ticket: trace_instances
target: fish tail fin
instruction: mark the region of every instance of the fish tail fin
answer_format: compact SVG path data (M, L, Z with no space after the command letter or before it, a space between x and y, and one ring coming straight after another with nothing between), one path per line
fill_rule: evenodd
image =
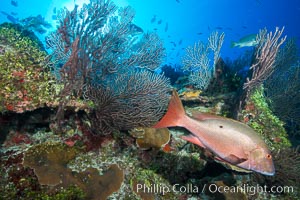
M167 112L163 117L154 127L155 128L172 127L177 126L181 126L181 122L184 117L186 116L184 108L176 90L173 90L171 99L170 100Z
M232 41L231 44L231 48L233 48L237 46L236 42Z

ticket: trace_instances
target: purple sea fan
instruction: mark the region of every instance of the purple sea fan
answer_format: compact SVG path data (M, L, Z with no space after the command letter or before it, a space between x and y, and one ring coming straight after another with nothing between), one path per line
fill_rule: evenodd
M92 124L93 132L98 132L109 133L113 130L125 130L137 126L149 126L158 121L162 115L164 110L167 106L168 98L167 91L169 86L169 82L164 76L154 74L148 70L154 70L159 67L165 55L165 50L161 39L154 33L150 33L144 34L142 29L132 23L134 16L134 12L131 7L119 8L110 0L93 0L88 4L84 4L81 9L77 6L71 11L66 9L62 10L58 16L59 25L57 31L47 38L47 45L52 51L50 58L51 64L58 81L63 87L59 94L60 102L56 117L57 122L62 121L65 107L70 99L80 99L85 91L84 98L92 103L95 107L92 112L88 114ZM148 69L144 71L140 68Z
M122 74L117 74L110 78L107 82L96 87L94 86L86 86L84 96L85 100L93 102L94 108L89 116L92 123L92 128L94 132L100 132L103 134L109 134L113 131L124 130L128 130L137 127L148 127L158 122L163 115L168 104L169 98L170 84L168 79L162 75L159 75L146 70L136 70Z

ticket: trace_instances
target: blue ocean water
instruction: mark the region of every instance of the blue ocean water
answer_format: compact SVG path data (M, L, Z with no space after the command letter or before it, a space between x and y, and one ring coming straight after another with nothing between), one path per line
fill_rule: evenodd
M291 0L287 1L277 0L247 0L243 1L237 0L139 0L115 0L114 2L121 7L129 5L133 7L136 13L135 18L133 22L144 30L144 32L153 31L157 32L163 40L167 53L165 63L180 65L182 56L186 47L200 40L206 43L208 36L214 31L225 32L225 39L221 51L221 57L226 58L234 59L240 55L249 48L230 48L231 41L237 41L242 37L246 35L258 33L259 30L265 28L269 31L274 31L276 27L285 27L284 35L286 35L290 38L297 38L297 43L300 47L300 29L299 25L300 13L300 0ZM0 23L7 22L16 22L21 19L31 16L41 15L45 20L53 25L53 29L49 28L48 32L39 36L42 41L47 34L55 29L56 25L56 14L59 9L66 7L72 11L74 4L81 5L89 0L47 0L43 1L35 0L1 0L1 4Z

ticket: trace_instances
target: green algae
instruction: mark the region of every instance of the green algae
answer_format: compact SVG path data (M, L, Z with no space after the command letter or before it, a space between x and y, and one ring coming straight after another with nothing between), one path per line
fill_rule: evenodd
M282 148L286 148L291 146L291 142L289 141L287 133L284 127L284 122L279 119L271 110L268 104L264 95L264 90L263 86L261 86L251 93L249 100L251 101L247 102L246 108L243 112L244 115L250 115L252 116L248 123L248 125L254 129L265 141L268 146L272 151L281 149Z

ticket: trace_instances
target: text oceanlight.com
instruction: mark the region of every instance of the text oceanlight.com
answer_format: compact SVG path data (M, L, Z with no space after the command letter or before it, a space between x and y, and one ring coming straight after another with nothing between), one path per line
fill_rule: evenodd
M241 186L221 186L214 184L205 184L201 187L191 184L184 185L176 184L169 186L161 184L152 184L148 185L144 184L137 184L137 192L149 193L160 194L164 195L171 192L178 193L185 193L190 194L195 193L193 194L200 193L208 192L213 193L236 193L240 192L249 194L250 195L254 195L257 193L265 193L263 192L272 193L293 193L294 189L292 186L274 186L270 187L258 185L251 185L245 184Z

